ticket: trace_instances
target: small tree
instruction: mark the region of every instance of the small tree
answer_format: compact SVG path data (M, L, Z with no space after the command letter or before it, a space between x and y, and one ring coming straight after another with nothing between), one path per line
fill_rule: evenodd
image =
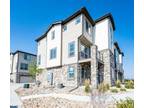
M42 72L42 69L38 69L36 61L35 61L31 62L31 63L28 68L29 72L29 73L33 78L37 77L35 76Z

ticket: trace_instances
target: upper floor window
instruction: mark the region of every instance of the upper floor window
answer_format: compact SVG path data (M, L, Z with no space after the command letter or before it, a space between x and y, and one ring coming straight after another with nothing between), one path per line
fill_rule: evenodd
M42 64L41 63L41 55L39 55L38 58L38 65Z
M68 45L68 53L69 57L71 57L75 55L75 42L73 41L74 42L70 42Z
M65 25L63 28L64 32L65 31L67 30L67 26Z
M55 37L55 30L51 32L51 39L52 41Z
M54 48L50 50L50 59L52 59L56 58L57 48Z
M80 19L81 21L80 17L77 17L75 23L76 24L80 23Z
M82 44L80 46L80 59L85 58L89 58L90 56L90 48Z
M24 63L21 63L20 65L20 69L23 70L28 70L28 64Z
M86 31L89 35L91 31L91 27L89 23L87 23L89 22L85 20L85 23Z
M68 79L70 79L74 78L74 68L69 66L68 69Z
M24 60L31 60L31 56L27 54L24 54Z

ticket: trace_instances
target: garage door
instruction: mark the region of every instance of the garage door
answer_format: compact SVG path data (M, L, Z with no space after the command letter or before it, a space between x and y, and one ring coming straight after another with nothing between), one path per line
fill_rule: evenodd
M34 79L32 77L26 76L20 76L20 83L29 83L34 82Z

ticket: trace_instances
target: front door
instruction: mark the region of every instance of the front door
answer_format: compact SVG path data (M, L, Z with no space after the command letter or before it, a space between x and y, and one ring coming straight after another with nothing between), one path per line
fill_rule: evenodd
M81 85L84 85L85 80L88 79L90 80L91 75L90 72L90 67L88 66L84 66L82 67L81 68Z

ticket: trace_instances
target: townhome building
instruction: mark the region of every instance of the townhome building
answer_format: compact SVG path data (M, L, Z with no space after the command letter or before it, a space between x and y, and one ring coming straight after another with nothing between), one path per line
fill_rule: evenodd
M37 58L35 54L32 54L30 53L17 50L16 52L12 53L10 53L10 70L11 68L10 78L11 82L18 83L30 83L35 81L35 79L29 74L28 67L31 63L36 62L36 58Z
M62 84L65 86L79 86L83 85L86 79L89 79L92 86L96 87L103 82L108 84L111 86L115 85L116 80L123 81L124 77L123 62L123 58L124 54L118 45L118 44L114 39L115 24L112 15L109 13L95 20L94 21L85 7L84 7L79 10L64 20L58 21L51 24L48 29L43 35L36 39L37 45L37 64L39 68L43 69L43 72L37 76L37 79L41 81L43 85L44 84L53 85Z

